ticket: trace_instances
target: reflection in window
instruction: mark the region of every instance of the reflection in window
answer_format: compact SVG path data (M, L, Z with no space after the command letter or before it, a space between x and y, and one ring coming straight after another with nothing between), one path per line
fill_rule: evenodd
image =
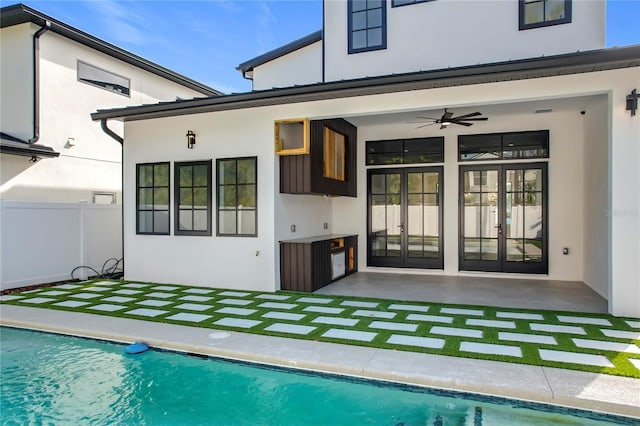
M169 162L162 163L142 164L137 164L136 169L136 234L150 234L169 235Z
M324 155L323 153L324 171L324 176L328 178L343 181L345 180L345 136L330 129L325 126Z
M549 158L549 130L542 131L533 131L504 133L469 135L460 135L458 138L459 160L464 161L487 160L501 160L524 159L545 158Z
M571 23L571 0L520 0L519 7L519 16L520 30L567 23Z
M444 162L444 137L433 137L429 138L420 138L393 140L366 141L366 165L403 164L432 163Z
M245 157L243 158L223 159L217 160L217 234L223 236L257 236L257 157Z
M175 162L175 190L176 206L174 235L202 235L207 236L211 235L211 160L196 162Z
M392 0L392 7L395 7L409 5L413 4L429 2L430 2L435 0Z
M130 96L130 80L115 74L80 61L77 61L77 80L121 95Z
M349 32L349 53L355 53L386 48L386 0L348 0Z

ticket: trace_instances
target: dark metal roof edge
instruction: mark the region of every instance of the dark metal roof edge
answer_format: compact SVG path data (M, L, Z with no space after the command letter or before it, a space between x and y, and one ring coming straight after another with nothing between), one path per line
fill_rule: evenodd
M236 70L242 71L244 73L251 71L255 67L278 58L295 51L322 40L322 30L319 30L312 33L258 56L242 63L236 67Z
M53 148L47 146L36 144L29 144L18 142L8 141L4 138L0 143L0 153L23 156L35 156L51 158L59 157L60 153L53 150Z
M640 66L640 45L625 47L620 47L537 58L533 58L495 63L436 70L407 73L315 84L226 95L222 96L135 106L113 109L99 110L91 114L93 120L108 119L121 119L146 116L150 114L180 115L195 111L205 112L208 107L222 109L222 106L227 105L226 109L243 108L241 104L262 101L263 105L282 103L284 99L306 96L316 96L320 100L322 93L326 97L331 93L350 91L350 96L357 96L356 91L368 88L404 86L395 91L409 90L406 85L466 78L482 78L519 72L527 72L603 64L617 64L609 68L627 67L629 61L637 61ZM393 92L391 88L384 92Z
M162 66L109 43L27 6L21 3L0 8L0 28L31 22L41 26L47 21L51 22L51 30L65 37L144 70L208 96L224 95L224 93Z

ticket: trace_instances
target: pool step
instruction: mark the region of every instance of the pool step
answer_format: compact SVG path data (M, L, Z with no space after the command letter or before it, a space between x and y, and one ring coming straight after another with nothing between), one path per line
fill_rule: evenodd
M433 426L463 425L471 425L470 420L470 412L468 416L462 416L458 414L451 414L447 415L435 414L435 418L433 422ZM482 407L475 407L473 414L473 426L482 426Z

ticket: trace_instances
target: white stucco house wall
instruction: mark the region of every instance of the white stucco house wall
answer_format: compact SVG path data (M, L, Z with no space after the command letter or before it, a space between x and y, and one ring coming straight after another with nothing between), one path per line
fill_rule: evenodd
M68 279L72 268L81 265L91 266L99 271L105 259L122 257L121 218L122 148L89 117L93 110L107 106L116 107L220 95L218 91L104 41L22 4L0 8L0 159L1 261L0 288L4 289ZM114 135L123 135L123 125L113 125Z
M640 191L640 117L633 114L632 90L640 87L640 46L604 49L604 1L534 2L542 7L561 4L562 8L540 13L521 2L429 2L392 0L369 3L350 1L325 1L323 30L239 65L238 69L255 82L253 92L172 103L97 110L92 119L114 126L124 123L124 237L128 279L268 291L280 289L289 271L281 257L280 242L326 234L357 235L357 270L364 271L404 272L581 281L608 300L610 313L626 316L640 316ZM285 155L282 127L274 140L274 127L284 119L310 126L310 148L298 147L295 155ZM153 170L164 176L158 185L143 178ZM139 202L151 194L160 196L162 203ZM198 136L195 145L187 147L187 130ZM345 167L336 173L333 167L344 158ZM313 176L315 164L320 164L320 176ZM369 5L364 22L358 14Z
M115 107L221 94L215 90L92 36L24 5L19 4L2 8L0 30L0 69L2 93L0 111L0 129L3 134L1 161L2 177L0 194L4 200L67 202L92 201L95 193L113 194L120 204L121 176L121 148L90 119L89 114L96 109L108 105ZM28 152L32 143L50 148L48 152ZM120 135L122 128L113 128ZM116 87L119 82L127 87Z

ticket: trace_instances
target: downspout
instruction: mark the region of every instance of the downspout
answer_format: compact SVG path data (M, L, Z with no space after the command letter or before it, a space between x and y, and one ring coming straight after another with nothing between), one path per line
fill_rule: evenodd
M108 120L104 118L100 120L101 127L104 132L112 138L122 145L123 145L123 138L117 134L112 130L108 127L107 121Z
M39 38L46 32L50 30L51 26L51 22L46 19L44 24L33 36L33 138L28 141L29 144L34 144L39 141L40 135L39 123L40 121L40 110L39 106L40 100L40 94L39 75L40 71Z
M100 120L101 129L109 136L121 144L121 197L125 196L124 195L124 149L123 145L124 139L108 127L107 119L104 118ZM124 255L125 251L124 242L124 200L122 200L121 217L121 248L123 263L122 261L122 265L123 275L125 270L124 261Z

